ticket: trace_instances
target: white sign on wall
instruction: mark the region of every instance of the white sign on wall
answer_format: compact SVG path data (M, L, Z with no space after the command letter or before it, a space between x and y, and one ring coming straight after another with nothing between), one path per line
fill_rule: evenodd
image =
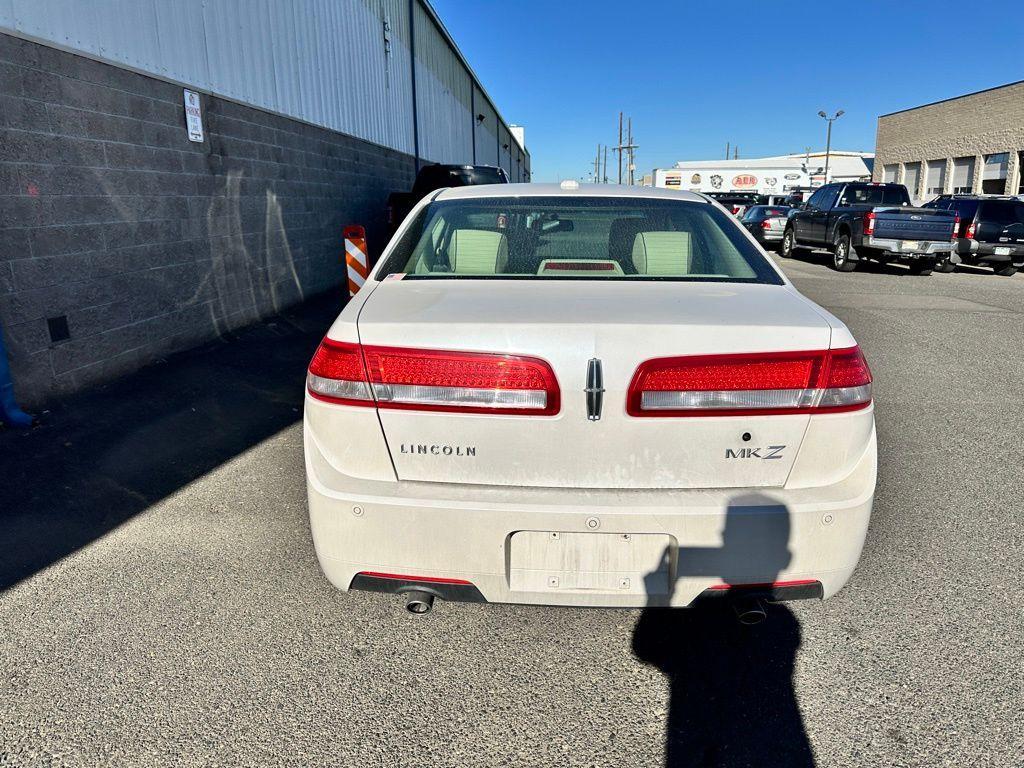
M188 136L189 140L193 142L204 142L204 137L201 112L201 104L199 94L188 89L184 89L184 106Z

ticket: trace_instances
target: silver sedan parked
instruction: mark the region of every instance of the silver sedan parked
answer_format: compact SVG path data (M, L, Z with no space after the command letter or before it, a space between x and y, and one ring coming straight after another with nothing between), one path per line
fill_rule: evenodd
M781 242L783 235L788 214L791 209L786 206L771 206L759 205L748 208L741 220L742 225L751 233L761 246L767 250L777 248Z

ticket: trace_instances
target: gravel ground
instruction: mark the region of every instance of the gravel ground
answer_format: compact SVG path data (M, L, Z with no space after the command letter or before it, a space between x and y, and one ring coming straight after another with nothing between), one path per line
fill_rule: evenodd
M999 278L981 270L913 278L898 268L840 275L810 257L782 263L801 289L852 326L876 375L880 478L871 530L859 569L846 589L831 601L773 608L768 621L748 632L703 612L573 610L493 605L443 605L425 617L409 617L397 598L369 593L338 594L322 577L315 562L306 518L299 415L302 369L335 307L321 300L222 344L177 357L129 379L62 403L30 434L0 433L0 765L109 766L247 765L432 766L816 765L821 766L1019 766L1024 764L1024 582L1021 563L1021 340L1024 336L1024 277Z

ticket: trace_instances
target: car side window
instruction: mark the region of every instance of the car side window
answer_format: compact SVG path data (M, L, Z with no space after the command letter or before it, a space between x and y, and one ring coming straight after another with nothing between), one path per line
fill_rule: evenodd
M807 203L807 207L810 209L818 209L822 206L820 205L826 191L826 188L821 188L813 193Z
M834 205L838 196L840 188L835 186L824 187L822 191L823 195L819 207L823 210L830 210Z

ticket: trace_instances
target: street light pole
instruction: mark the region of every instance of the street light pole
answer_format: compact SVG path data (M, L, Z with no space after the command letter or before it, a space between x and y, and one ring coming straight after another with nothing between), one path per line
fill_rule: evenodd
M830 151L832 123L844 114L844 110L838 110L832 117L828 117L825 111L819 111L818 115L827 121L828 125L827 130L827 135L826 158L824 176L824 183L828 185L829 179Z

